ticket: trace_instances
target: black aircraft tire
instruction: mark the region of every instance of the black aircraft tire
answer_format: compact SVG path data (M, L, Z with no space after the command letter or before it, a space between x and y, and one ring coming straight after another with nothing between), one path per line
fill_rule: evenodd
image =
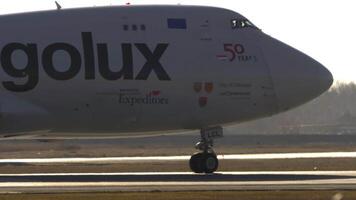
M201 173L205 172L203 165L204 164L203 160L204 162L204 157L203 153L194 153L196 154L192 155L189 162L191 170L196 173Z
M214 153L204 153L203 156L202 163L204 170L205 173L211 173L215 172L218 168L219 163L217 157Z

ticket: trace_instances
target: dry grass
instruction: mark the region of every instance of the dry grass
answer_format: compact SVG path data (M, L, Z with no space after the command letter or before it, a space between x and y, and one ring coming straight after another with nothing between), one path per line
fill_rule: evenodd
M158 162L128 163L106 164L68 164L34 165L6 165L0 166L0 173L67 173L112 172L170 172L174 171L183 172L190 171L187 161L174 161L170 162ZM222 171L302 171L325 170L356 170L356 159L348 158L336 158L334 159L293 159L271 160L221 160L219 170Z
M331 198L336 195L343 196L342 200L352 200L356 199L356 192L350 191L344 191L340 192L336 191L224 191L220 191L218 192L158 192L126 193L77 193L55 194L16 194L0 195L0 200L181 200L185 199L190 200L258 200L334 200L338 200L338 198Z

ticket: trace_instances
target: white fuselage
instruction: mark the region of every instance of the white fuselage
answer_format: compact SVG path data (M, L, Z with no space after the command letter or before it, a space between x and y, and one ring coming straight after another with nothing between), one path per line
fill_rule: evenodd
M39 12L0 16L1 33L0 42L1 57L0 78L1 127L0 132L49 129L54 131L71 132L121 132L156 131L182 129L196 129L221 124L236 123L272 115L299 105L316 97L329 88L333 78L327 70L311 58L284 44L266 35L257 28L249 27L231 28L232 19L246 19L235 12L219 8L192 6L123 6L117 7L87 8Z

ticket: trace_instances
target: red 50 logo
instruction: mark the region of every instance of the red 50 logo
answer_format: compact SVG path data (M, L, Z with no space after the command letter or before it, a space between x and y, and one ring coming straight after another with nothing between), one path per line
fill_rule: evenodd
M229 60L230 61L232 62L234 59L235 61L236 56L244 53L245 51L244 46L241 44L234 44L226 43L228 44L224 44L224 51L228 53L229 55L230 53Z

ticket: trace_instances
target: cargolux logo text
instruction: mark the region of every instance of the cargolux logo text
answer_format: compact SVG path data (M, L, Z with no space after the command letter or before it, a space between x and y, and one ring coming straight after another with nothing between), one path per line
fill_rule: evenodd
M34 43L10 43L4 46L1 52L1 64L5 73L14 78L26 79L21 81L6 80L2 82L3 86L8 90L16 92L23 92L31 90L35 88L39 81L39 74L40 58L43 69L48 76L55 80L69 80L75 77L79 72L84 62L84 80L92 80L96 78L95 69L95 57L97 57L98 69L100 74L104 79L112 81L121 79L126 80L147 80L151 73L154 72L159 80L164 81L172 80L161 64L160 60L169 45L165 43L158 43L152 51L145 43L121 43L122 55L122 68L118 71L113 71L109 65L109 59L108 44L104 43L100 43L96 44L96 49L97 55L95 55L93 38L91 32L83 32L81 35L82 42L83 56L78 48L70 44L61 42L53 43L45 47L39 56L38 45ZM134 77L134 71L133 46L142 54L146 61L139 72ZM69 66L58 66L54 61L54 56L59 51L64 51L70 58ZM25 54L27 62L25 66L15 66L12 59L13 53L19 51Z

